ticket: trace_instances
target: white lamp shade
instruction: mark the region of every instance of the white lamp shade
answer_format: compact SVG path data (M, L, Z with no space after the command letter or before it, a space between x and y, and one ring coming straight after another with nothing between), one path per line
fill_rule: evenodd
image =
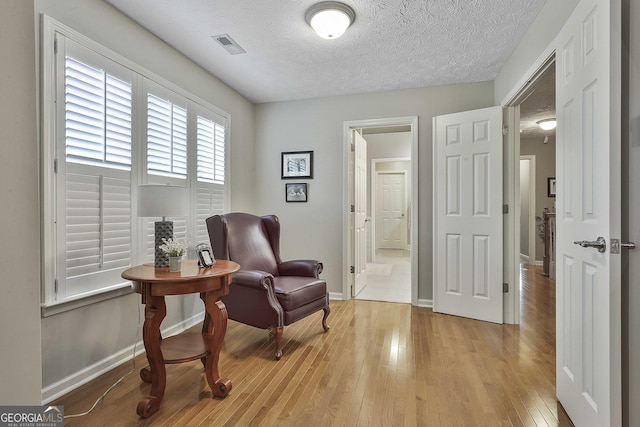
M181 217L188 216L189 212L189 189L185 187L172 186L166 185L144 185L138 187L138 204L138 217Z

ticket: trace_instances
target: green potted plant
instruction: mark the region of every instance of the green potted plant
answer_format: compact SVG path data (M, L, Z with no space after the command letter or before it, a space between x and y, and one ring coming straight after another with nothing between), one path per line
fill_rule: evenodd
M186 238L182 239L168 239L162 238L163 243L160 248L169 258L169 272L177 272L181 271L181 262L184 255L188 247L188 242Z

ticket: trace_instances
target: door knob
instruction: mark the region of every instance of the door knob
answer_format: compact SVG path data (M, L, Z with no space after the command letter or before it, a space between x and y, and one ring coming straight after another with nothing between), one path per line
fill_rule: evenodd
M585 240L581 241L574 241L574 244L576 244L586 248L590 247L599 249L598 250L598 252L603 253L606 251L606 242L604 238L603 237L599 237L594 241L589 241Z

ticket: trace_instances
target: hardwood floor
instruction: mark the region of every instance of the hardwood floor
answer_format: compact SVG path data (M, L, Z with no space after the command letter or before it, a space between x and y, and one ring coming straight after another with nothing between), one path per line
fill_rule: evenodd
M202 426L217 425L240 426L274 425L297 426L571 426L570 422L555 400L555 282L540 276L540 268L522 269L522 325L498 325L434 313L429 309L402 304L355 300L331 302L330 333L322 333L321 312L285 329L283 357L280 361L273 360L273 343L267 341L267 332L230 321L220 361L220 373L233 381L233 388L226 400L212 399L199 362L167 366L167 389L159 412L148 419L139 418L135 411L138 400L149 392L150 385L139 380L138 371L147 364L144 355L136 358L134 370L87 416L65 420L66 426ZM51 404L64 405L66 415L86 411L100 394L133 367L131 362L108 373Z

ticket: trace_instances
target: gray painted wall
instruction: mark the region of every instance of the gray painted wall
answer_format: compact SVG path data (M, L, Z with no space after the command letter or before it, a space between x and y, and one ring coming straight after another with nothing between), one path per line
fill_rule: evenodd
M257 175L261 178L257 185L258 210L262 213L276 213L283 223L282 258L310 257L322 260L325 266L323 277L327 280L331 292L342 294L343 263L344 259L342 225L346 213L343 209L344 167L343 124L347 121L409 116L418 116L419 159L418 170L419 216L418 220L419 246L418 299L432 300L432 118L437 115L486 107L493 104L493 84L489 82L480 83L321 98L298 101L259 104L256 108L256 128L260 130L256 136L256 158L261 159L257 166ZM314 150L314 179L309 181L309 203L286 204L284 200L284 182L280 178L280 152L298 150Z
M547 195L547 177L555 177L555 151L556 145L555 140L555 136L551 136L548 144L543 144L541 139L522 139L520 147L521 149L521 155L536 155L536 180L535 184L536 192L535 200L536 208L535 217L543 218L543 212L544 208L555 209L555 198L549 198ZM544 251L544 243L536 231L536 247L535 260L542 262Z
M0 157L0 198L3 204L0 214L1 233L4 244L0 245L0 262L2 299L0 297L0 324L2 328L0 335L1 360L0 379L0 405L39 405L41 400L40 295L40 232L38 212L38 153L36 119L36 100L35 35L33 21L33 3L21 0L4 0L0 17L0 55L3 59L0 77L0 92L2 96L0 111L1 146L3 153Z

